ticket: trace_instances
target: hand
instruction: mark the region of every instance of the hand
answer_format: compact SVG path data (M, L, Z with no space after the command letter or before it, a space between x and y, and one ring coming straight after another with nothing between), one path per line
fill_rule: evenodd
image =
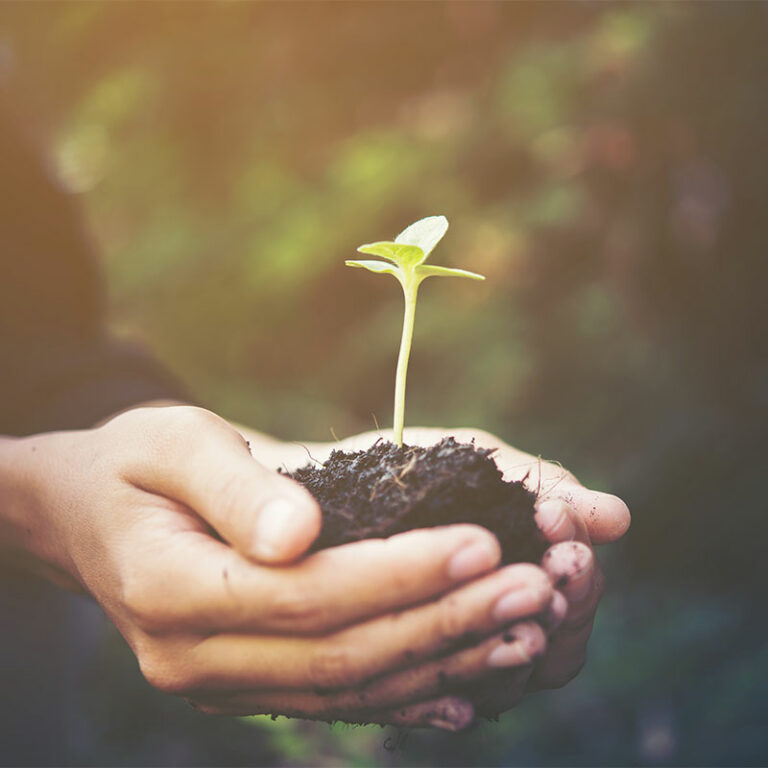
M494 437L484 433L477 436L478 444L499 448L495 458L508 480L525 479L526 485L537 493L536 522L549 543L553 545L544 555L542 566L567 601L567 609L558 627L550 633L547 652L536 664L525 691L561 687L576 676L586 660L586 649L604 586L603 574L592 546L617 541L630 526L630 514L626 504L616 496L587 489L570 473L557 464L546 462L510 447Z
M617 540L629 528L630 516L626 504L616 496L586 489L568 472L559 466L513 448L488 432L466 429L413 428L406 430L405 441L410 444L430 446L448 434L463 442L474 440L479 446L496 448L494 459L508 481L522 481L537 494L536 521L548 541L553 545L544 555L542 566L556 589L547 614L548 648L535 665L522 665L504 676L502 689L490 692L482 681L464 687L463 692L472 699L478 715L495 716L518 703L525 693L539 689L560 687L574 677L583 665L595 615L603 589L604 579L592 547L593 543L606 543ZM379 437L388 435L387 431L362 433L335 444L311 444L306 447L282 448L282 461L297 464L306 459L306 450L321 461L335 448L358 450L368 447Z
M526 692L563 686L577 675L585 662L587 645L604 586L604 578L593 549L593 544L609 543L620 538L630 526L630 515L626 504L618 497L586 488L570 473L558 465L519 451L490 434L472 430L458 430L457 439L468 441L474 438L478 445L497 448L494 459L508 481L521 480L536 494L536 522L546 539L552 544L543 557L542 565L557 590L551 611L551 621L547 651L529 670L521 669L510 675L506 691L476 706L480 714L494 716L518 703Z
M326 550L297 561L319 531L320 515L316 503L301 487L254 460L242 435L213 413L189 407L131 409L96 429L1 441L0 490L5 489L1 533L6 548L26 553L28 561L89 592L98 600L130 645L147 680L159 690L187 697L205 711L244 714L263 713L460 728L474 717L470 702L442 691L446 679L474 680L492 668L524 666L545 650L546 638L536 622L523 623L514 637L504 636L503 626L550 610L554 594L550 579L540 568L526 563L495 570L501 553L493 535L477 526L463 525L409 532L386 540L365 541ZM487 638L471 649L453 650L469 635Z

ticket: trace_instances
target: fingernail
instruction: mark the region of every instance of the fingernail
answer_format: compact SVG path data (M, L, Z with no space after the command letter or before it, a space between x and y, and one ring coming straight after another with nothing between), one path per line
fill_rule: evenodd
M530 663L531 659L526 651L522 642L518 641L500 644L490 653L487 659L488 666L493 667L501 667L522 666Z
M527 588L523 588L507 592L498 599L492 610L492 616L494 620L501 623L511 621L538 612L541 607L541 599L539 594Z
M575 542L570 544L571 568L567 573L568 579L568 593L571 600L576 601L584 599L591 591L594 573L594 565L592 553L585 545Z
M576 535L576 528L569 512L569 506L565 501L552 499L539 503L537 511L536 520L542 532L551 542L573 540Z
M569 602L579 601L586 597L592 588L595 566L594 557L589 547L579 542L563 542L553 546L545 553L542 564L556 588L562 591Z
M429 725L433 727L452 732L457 732L461 727L451 721L438 718L433 718L428 721Z
M472 724L474 720L474 707L469 701L462 699L451 697L450 699L444 700L444 704L435 711L431 718L428 719L428 724L434 727L453 732L462 730Z
M450 578L456 581L465 580L487 571L496 565L499 559L499 553L498 548L487 542L475 542L464 547L454 554L450 560L448 570Z
M297 515L297 506L286 498L277 498L270 501L262 507L257 520L254 544L254 551L258 556L269 558L280 556L286 550L286 543Z

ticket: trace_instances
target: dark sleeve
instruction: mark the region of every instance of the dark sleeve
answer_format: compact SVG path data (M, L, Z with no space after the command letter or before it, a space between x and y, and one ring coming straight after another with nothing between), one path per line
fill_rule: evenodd
M188 399L179 384L144 350L110 339L104 329L104 293L101 276L73 199L56 184L39 155L0 102L0 434L20 435L49 430L87 427L114 412L146 400L163 398Z

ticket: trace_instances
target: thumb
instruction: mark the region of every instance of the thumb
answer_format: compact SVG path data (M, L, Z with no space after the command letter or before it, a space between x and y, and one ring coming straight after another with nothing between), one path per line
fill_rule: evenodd
M292 561L304 554L319 533L321 526L321 510L311 494L296 482L262 465L252 458L246 441L227 421L204 409L183 406L152 410L145 418L155 420L152 429L147 425L141 430L145 438L149 431L151 449L140 451L141 458L128 478L145 490L165 495L188 506L211 526L226 541L248 558L267 563L284 563ZM162 423L156 423L162 409Z

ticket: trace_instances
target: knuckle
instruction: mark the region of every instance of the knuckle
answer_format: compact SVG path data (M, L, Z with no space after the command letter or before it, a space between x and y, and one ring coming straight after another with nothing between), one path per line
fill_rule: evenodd
M527 590L531 592L539 609L543 609L548 606L554 595L555 588L550 578L544 570L538 566L526 563L522 563L507 567L508 573L517 583L524 582Z
M219 426L226 423L223 419L207 409L195 406L183 405L181 406L173 406L167 410L168 416L174 420L179 427L195 428L197 427L213 425Z
M103 427L109 430L114 429L143 431L147 424L148 419L163 409L145 406L141 407L128 408L110 419L104 423Z
M320 688L334 689L348 686L360 681L360 677L354 666L351 650L348 645L329 641L318 644L310 656L309 663L309 673L313 686Z
M310 589L306 586L297 584L274 591L270 598L270 603L267 608L269 614L273 621L283 625L290 626L293 631L312 631L326 628L327 620L326 612L318 599L317 592Z
M202 426L216 424L228 424L223 419L212 412L200 407L188 405L173 405L162 407L140 407L127 410L113 418L107 425L120 425L140 430L144 429L150 420L154 424L162 421L167 431L175 435L184 433Z
M390 594L397 595L407 594L413 587L415 574L407 569L393 568L388 575L389 582L387 586Z
M192 439L200 432L210 432L211 428L220 429L224 428L231 429L226 421L212 412L196 406L171 406L166 408L152 409L156 412L154 418L164 418L164 426L162 433L165 445L174 444Z
M156 649L142 651L138 656L139 666L143 676L152 687L164 693L178 695L195 687L192 683L178 666L170 661L165 654Z
M436 633L440 639L447 643L451 643L460 639L467 629L466 619L457 608L454 601L449 599L439 604L439 611L436 617Z
M163 461L176 450L179 445L187 444L201 433L210 434L212 428L220 431L225 429L237 434L224 419L211 412L199 407L179 405L175 406L134 408L121 414L105 424L104 428L118 431L121 437L126 436L131 439L121 439L119 450L134 463L145 464L149 461Z

